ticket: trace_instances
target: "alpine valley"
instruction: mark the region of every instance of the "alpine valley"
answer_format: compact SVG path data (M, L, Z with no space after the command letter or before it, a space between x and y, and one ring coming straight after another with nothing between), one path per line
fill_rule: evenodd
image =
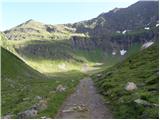
M78 89L83 89L83 88L76 86L81 85L83 78L93 81L96 88L97 94L103 95L103 106L106 106L110 112L104 116L106 116L111 114L112 118L128 118L132 119L141 118L151 118L155 119L159 118L159 35L159 1L139 1L126 8L116 8L106 13L103 13L92 19L78 22L71 24L56 24L58 25L45 24L32 19L10 29L5 31L1 31L1 86L2 103L1 106L2 118L55 118L59 117L59 112L65 112L61 110L68 97ZM87 108L89 103L86 105L79 105L69 112L65 113L69 116L71 112L81 112L81 114L85 113L85 115L78 116L81 118L93 118L86 112L93 109ZM90 93L84 87L84 92ZM92 86L89 82L84 84L90 84L86 87ZM95 102L99 102L95 97ZM84 117L87 113L88 117Z

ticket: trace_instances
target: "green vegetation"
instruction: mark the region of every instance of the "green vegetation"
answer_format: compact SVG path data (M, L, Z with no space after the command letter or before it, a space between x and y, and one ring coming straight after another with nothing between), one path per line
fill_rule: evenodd
M139 52L139 53L129 57L125 60L112 67L100 72L99 73L92 76L95 81L96 86L99 88L99 92L105 96L107 102L109 102L113 111L115 118L158 118L159 116L159 111L158 107L159 99L159 89L158 64L158 45L154 45L150 47ZM127 91L125 88L128 82L132 82L136 84L137 87L138 88L132 91ZM139 104L134 101L138 99L144 101L149 104Z
M116 9L112 10L107 13L102 13L97 17L90 20L83 21L72 24L67 24L51 25L45 24L32 20L27 21L9 30L0 33L0 45L3 47L1 52L2 54L2 76L2 116L12 114L16 119L18 113L28 109L40 101L36 98L38 97L42 98L43 100L47 101L48 106L45 110L38 112L37 118L44 116L54 118L59 108L69 94L73 92L80 79L85 76L82 72L84 72L92 76L101 94L105 96L107 102L110 102L115 118L158 118L158 55L158 46L155 45L142 51L141 48L142 44L149 41L156 43L159 37L158 22L158 2L144 2L140 1L129 7L121 9ZM128 92L125 88L129 81L130 82L136 83L137 89ZM63 92L57 92L56 89L58 85L66 86L66 90ZM124 49L128 52L124 55L120 55L120 50ZM148 26L148 30L144 28ZM140 100L138 104L136 100ZM145 102L142 105L141 102Z
M27 65L20 59L8 51L3 48L1 48L2 60L2 84L2 115L3 116L7 114L11 114L15 116L13 117L16 118L17 113L21 112L27 109L28 109L36 103L39 101L36 98L36 96L40 96L48 102L48 108L38 113L38 117L44 116L53 118L56 114L59 108L62 104L65 99L70 93L74 91L75 87L78 83L78 81L85 76L81 73L77 71L71 71L52 74L51 76L46 76L42 74L31 68ZM57 93L56 91L56 87L60 84L64 86L66 86L66 91L61 93Z

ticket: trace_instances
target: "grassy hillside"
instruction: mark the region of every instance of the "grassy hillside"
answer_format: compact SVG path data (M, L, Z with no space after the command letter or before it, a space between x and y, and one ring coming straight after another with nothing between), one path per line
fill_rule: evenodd
M120 63L97 74L92 76L95 81L96 86L99 88L99 92L105 96L106 100L107 103L111 104L111 108L113 111L115 118L158 118L159 116L158 100L159 98L159 79L158 75L159 71L158 65L159 67L158 58L158 45L154 45L152 46L139 52L139 53L132 56L128 58ZM133 82L137 87L138 88L131 91L129 91L125 89L127 85L128 82Z
M49 77L47 77L33 69L27 65L20 59L5 49L1 47L1 56L2 54L1 61L1 82L2 88L1 87L2 100L2 116L8 115L9 114L13 115L13 118L16 118L18 113L28 109L35 104L39 102L39 100L35 97L40 96L43 100L47 101L48 107L44 110L40 112L39 111L37 116L38 118L45 115L47 117L51 117L53 118L56 113L66 97L73 91L75 87L78 83L78 80L82 78L83 76L84 75L79 72L75 71L70 71L63 73L51 74L53 75ZM56 87L61 84L61 85L66 86L66 91L61 93L57 92L56 91Z

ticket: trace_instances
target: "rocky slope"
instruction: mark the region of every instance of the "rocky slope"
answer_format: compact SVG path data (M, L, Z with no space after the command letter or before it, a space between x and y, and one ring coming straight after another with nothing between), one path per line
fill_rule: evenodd
M125 49L128 47L127 46L131 46L131 43L138 43L142 44L148 41L150 41L154 40L154 38L158 36L158 28L159 15L158 11L159 7L158 5L158 1L147 1L149 2L144 1L140 1L126 8L117 8L112 10L107 13L104 13L93 19L76 23L72 26L76 28L76 32L85 33L89 34L92 48L93 47L99 47L107 51L108 51L107 48L111 49L114 51L113 40L116 45L117 48ZM149 37L143 33L142 32L142 31L148 34L150 36ZM118 33L119 37L116 36ZM132 34L132 36L128 35ZM126 45L126 43L130 43L128 44ZM151 29L153 28L154 30Z
M78 32L90 32L88 33L92 35L90 36L96 36L109 35L109 33L116 32L116 31L133 30L140 27L147 27L153 25L155 25L158 20L158 11L159 7L158 5L158 1L147 1L149 2L144 1L140 1L126 8L116 8L106 13L103 13L101 14L97 17L93 19L76 23L72 25L76 28L77 33Z

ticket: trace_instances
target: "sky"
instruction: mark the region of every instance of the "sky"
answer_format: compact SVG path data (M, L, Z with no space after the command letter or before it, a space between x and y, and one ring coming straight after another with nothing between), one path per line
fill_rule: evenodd
M111 10L116 7L121 8L127 7L132 4L138 1L138 0L88 0L56 0L12 0L12 2L8 0L2 0L0 8L1 8L1 14L0 19L1 17L1 22L0 31L3 31L9 29L22 23L30 19L33 19L40 22L47 24L55 24L72 23L97 17L100 14L104 12L109 12L107 11Z

